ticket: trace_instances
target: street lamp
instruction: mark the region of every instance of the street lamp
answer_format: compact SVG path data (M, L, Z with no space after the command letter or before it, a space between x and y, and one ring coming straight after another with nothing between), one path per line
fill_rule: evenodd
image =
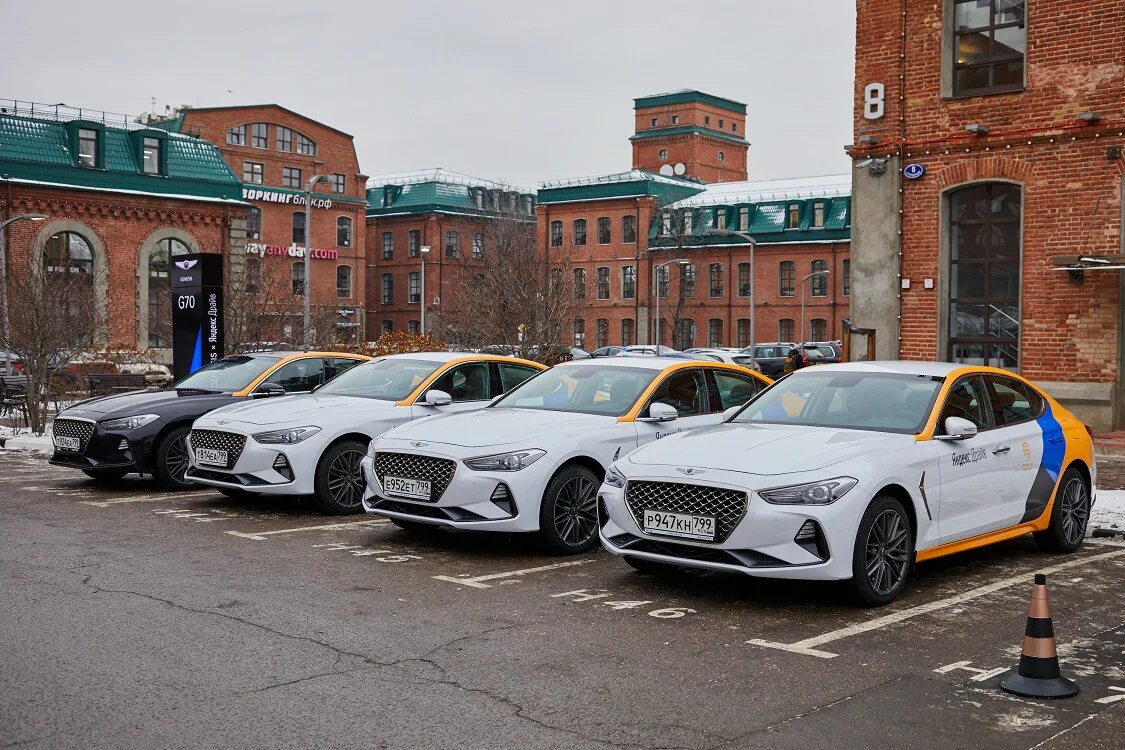
M425 336L426 330L426 325L425 314L426 310L425 295L425 259L427 254L431 252L431 246L420 246L419 251L421 260L420 293L420 333Z
M798 333L798 344L804 349L805 323L805 314L807 281L814 277L823 276L828 276L831 272L827 270L823 270L810 273L803 277L800 282L802 290L801 303L801 327Z
M48 220L48 215L36 213L14 215L0 223L0 321L2 321L2 335L6 348L10 341L10 325L8 313L7 284L7 262L6 251L7 227L11 224L23 220L36 222ZM12 358L10 352L5 359L5 375L12 375Z
M750 269L749 284L750 291L749 316L749 335L748 346L753 357L753 348L755 341L755 300L754 284L756 240L747 232L717 228L712 228L705 233L709 236L732 236L745 239L749 244L749 265Z
M329 178L325 175L315 175L306 182L305 190L304 273L303 304L303 351L309 351L312 347L312 330L310 324L310 308L312 255L311 236L312 204L312 190L318 182L328 182Z
M660 355L659 348L661 345L660 336L660 282L661 270L674 263L684 266L690 263L687 259L680 258L667 261L654 267L656 273L655 306L655 314L653 326L653 340L655 344L655 354Z

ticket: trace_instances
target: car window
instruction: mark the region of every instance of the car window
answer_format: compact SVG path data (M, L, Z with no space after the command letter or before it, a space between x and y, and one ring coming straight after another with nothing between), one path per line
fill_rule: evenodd
M505 363L498 363L502 392L506 393L527 379L538 373L538 369L524 365Z
M398 401L406 398L433 373L439 368L439 362L388 357L363 363L334 378L318 390L318 394L330 394L369 398L388 401Z
M441 390L449 394L455 402L476 401L491 399L489 383L488 364L484 362L473 362L459 365L452 368L441 376L431 385L431 389Z
M364 362L362 360L347 358L331 358L331 362L337 376L345 372L355 366Z
M743 404L759 392L761 386L760 381L752 376L721 370L712 370L715 384L722 410L735 406L739 406Z
M705 414L709 412L709 400L702 369L689 369L676 372L668 376L655 390L648 404L663 403L675 408L681 417Z
M1013 379L997 376L990 376L989 380L992 387L991 403L993 415L997 425L1011 425L1037 418L1042 412L1044 404L1040 396L1023 383Z
M267 378L266 382L280 385L288 393L297 393L310 391L324 382L325 368L324 360L319 357L305 357L290 362L282 366Z
M945 421L950 417L957 417L969 420L980 429L986 429L991 426L990 414L986 403L987 393L982 378L976 375L957 380L947 395L938 420L937 431L940 435L945 433Z
M263 373L276 364L278 358L242 355L226 357L201 368L175 384L174 388L212 390L222 392L234 392L245 388Z

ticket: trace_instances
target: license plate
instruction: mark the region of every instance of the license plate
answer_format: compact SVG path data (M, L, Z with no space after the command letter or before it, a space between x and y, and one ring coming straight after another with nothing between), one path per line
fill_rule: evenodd
M387 476L383 476L383 488L387 494L410 498L429 500L431 496L431 481L425 480Z
M202 465L206 465L226 467L228 458L228 451L222 450L199 448L195 448L195 454L196 462Z
M644 529L645 533L711 541L715 540L715 518L711 516L692 515L650 510L645 510L644 515Z
M80 451L80 441L78 438L65 436L55 435L54 438L54 443L57 448L73 451Z

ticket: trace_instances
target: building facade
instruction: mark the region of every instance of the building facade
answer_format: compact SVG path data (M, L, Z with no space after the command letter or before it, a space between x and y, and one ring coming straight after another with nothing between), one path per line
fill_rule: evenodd
M681 176L705 182L721 182L747 180L747 149L746 104L698 91L684 90L641 97L634 100L635 131L630 140L632 147L632 168L670 176Z
M877 329L879 357L989 364L1016 370L1040 383L1099 430L1125 427L1122 306L1123 214L1125 123L1125 5L1115 0L905 0L873 0L857 5L854 170L854 317L856 324Z

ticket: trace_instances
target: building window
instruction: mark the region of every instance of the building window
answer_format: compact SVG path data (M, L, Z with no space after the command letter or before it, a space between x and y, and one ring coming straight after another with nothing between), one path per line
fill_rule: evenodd
M161 143L160 139L151 137L144 137L142 143L143 149L143 162L142 166L144 174L156 175L161 174Z
M387 260L393 259L394 253L394 236L393 232L382 232L382 259Z
M336 221L336 245L339 247L350 248L352 244L352 219L348 217L338 217Z
M787 212L786 229L789 230L800 229L800 204L796 203L790 203L787 207Z
M317 156L317 145L314 141L299 133L297 135L297 150L299 154L313 156Z
M828 292L828 284L827 265L827 260L814 260L811 264L811 272L818 275L812 276L810 280L811 291L811 295L815 297L820 296L827 296Z
M297 295L303 295L305 283L305 265L303 261L295 261L291 267L291 284L292 294Z
M719 119L718 122L718 127L719 129L723 129L725 125L725 121L723 119Z
M658 119L657 117L653 117L651 118L650 119L650 127L654 127L653 128L657 127L658 123Z
M344 174L334 173L331 179L332 193L342 194L346 192L346 177Z
M306 214L302 211L297 211L292 214L292 233L291 238L292 242L303 246L305 243Z
M256 240L261 238L261 210L255 207L251 207L247 209L246 228L247 238Z
M587 233L587 221L584 219L576 219L573 223L573 242L575 246L582 246L586 245Z
M720 150L717 154L717 159L720 164L724 163L725 161L725 153L721 151Z
M575 299L583 299L587 296L585 292L586 282L585 278L586 273L584 268L577 268L573 270L573 290Z
M471 189L474 199L475 205L478 210L484 210L484 190L480 188Z
M634 244L637 240L637 220L635 215L627 215L622 218L622 242L628 244Z
M712 348L717 348L723 346L723 320L719 318L713 318L708 321L708 346Z
M710 126L711 122L711 118L709 115L705 115L704 118L704 125Z
M240 125L230 128L227 132L226 140L229 145L246 145L247 127L246 125Z
M738 295L742 297L752 296L751 267L751 263L746 262L738 264L737 270L738 274Z
M552 221L550 224L550 247L561 247L563 240L563 221Z
M668 157L668 153L667 149L660 149L658 154L659 158L662 162L667 161Z
M98 131L92 129L83 129L78 129L78 158L79 166L91 168L97 168Z
M148 326L146 348L166 348L171 346L172 327L171 320L172 302L169 275L172 257L191 253L190 248L180 240L173 238L167 238L158 241L149 253L148 260Z
M621 346L631 346L635 344L635 321L629 317L621 320Z
M690 318L680 318L675 334L675 348L682 351L694 347L695 343L696 328L694 319Z
M957 96L985 94L1022 89L1023 85L1026 45L1025 0L954 0L952 44L953 76L953 94Z
M336 294L338 298L343 299L351 298L352 293L352 270L351 266L345 265L339 265L336 269Z
M419 257L421 254L421 234L420 230L410 230L408 233L408 257Z
M722 208L715 208L712 226L717 229L726 229L726 223L727 225L726 216L727 216L726 209Z
M822 318L815 318L810 321L809 340L811 341L818 342L827 340L827 320Z
M599 217L597 220L597 226L598 244L611 244L611 221L610 217Z
M949 195L950 238L948 319L949 323L949 360L958 363L1014 368L1019 365L1018 346L1020 329L1021 189L1005 182L970 185Z
M690 263L681 265L681 288L683 297L695 297L696 293L696 286L697 270L695 265Z
M842 264L842 294L846 296L850 295L850 259L843 259Z
M408 320L408 329L409 333L417 335L420 334L420 320Z
M393 304L394 281L392 273L384 273L381 277L381 304Z
M672 228L672 215L670 210L667 209L661 212L661 236L665 237L670 236Z
M277 125L276 130L276 148L281 151L288 152L292 151L292 133L291 129Z
M667 298L669 291L669 270L667 266L661 266L656 269L656 275L657 295L661 298Z
M301 169L292 167L282 167L282 183L283 187L295 189L300 189L302 185L301 174Z
M724 293L723 265L718 263L714 263L709 265L709 297L722 297Z
M738 123L736 122L732 122L731 125L731 131L733 132L737 132L738 130Z
M576 319L573 324L573 346L579 348L585 348L585 323L584 319Z
M749 218L750 212L748 206L743 206L738 208L738 231L749 231Z
M636 296L636 266L625 266L622 270L622 299L634 299Z
M783 318L778 320L778 340L781 342L792 342L795 337L795 320L788 318Z
M256 257L248 257L245 264L246 274L246 290L251 293L256 293L260 291L261 285L261 259Z
M460 253L459 236L459 231L449 231L446 233L445 254L446 258L458 258Z
M385 319L381 321L381 333L385 334L390 333L394 331L394 324L393 320L389 319Z
M684 236L692 234L693 228L693 209L685 209L682 214L682 233Z
M265 123L253 123L251 126L251 145L256 148L268 149L268 125Z
M679 116L677 115L672 115L671 118L671 122L674 126L675 125L679 124Z
M794 261L783 261L779 263L779 296L786 297L791 297L795 295L795 272L796 270Z
M243 182L261 184L264 180L264 166L262 163L250 162L244 162L243 171Z
M825 220L825 204L822 202L818 202L813 204L813 213L811 223L811 228L823 228Z
M602 300L608 300L610 297L610 269L607 267L599 267L596 271L596 289L597 299Z
M408 274L408 302L412 304L419 304L421 301L421 272L414 271Z
M481 233L474 233L472 241L472 255L474 259L482 259L484 252L484 235Z
M609 320L604 318L600 318L596 320L595 331L595 348L599 348L608 346L609 328Z
M741 318L736 321L736 332L737 340L736 345L740 348L744 348L749 346L751 342L750 333L750 323L749 319Z

